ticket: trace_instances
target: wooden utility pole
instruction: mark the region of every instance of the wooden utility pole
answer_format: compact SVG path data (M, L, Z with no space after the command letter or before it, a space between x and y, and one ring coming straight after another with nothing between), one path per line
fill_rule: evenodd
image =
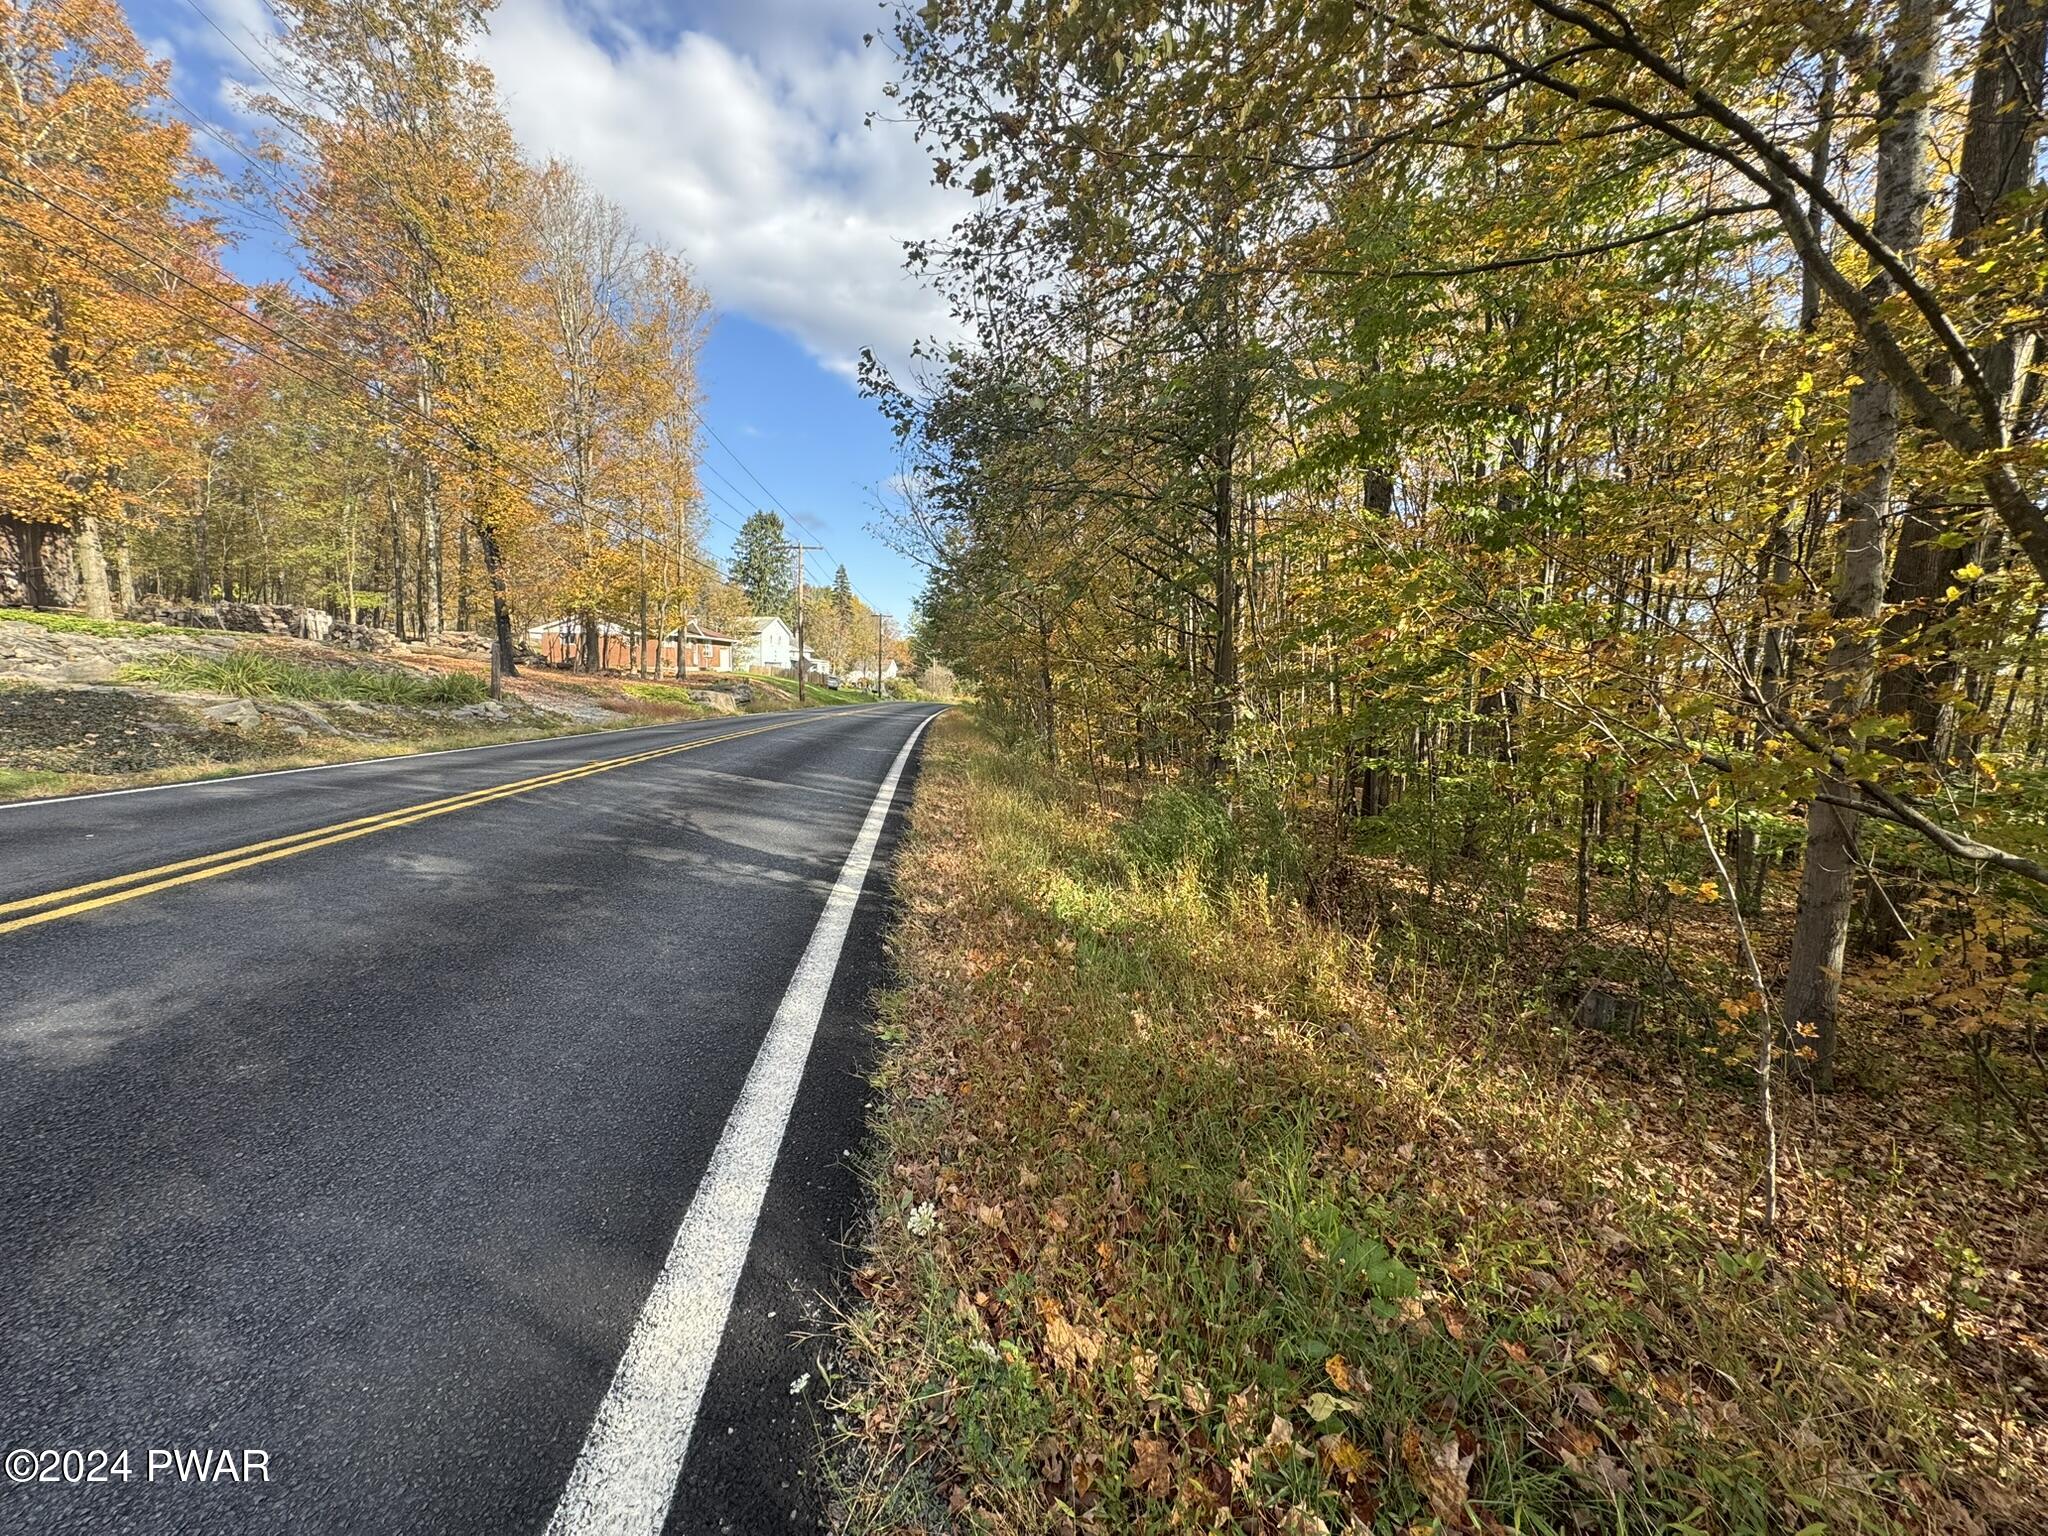
M885 695L883 676L883 651L885 640L884 622L891 616L878 613L875 615L877 626L877 640L876 663L874 678L875 691L878 699Z
M797 596L796 653L795 664L798 703L801 707L807 700L806 689L805 610L805 587L803 569L803 558L806 550L822 552L823 546L811 546L797 541L786 545L796 554Z

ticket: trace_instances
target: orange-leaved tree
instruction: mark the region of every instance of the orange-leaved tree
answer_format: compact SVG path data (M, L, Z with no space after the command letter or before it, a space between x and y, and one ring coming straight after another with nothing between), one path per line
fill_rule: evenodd
M277 8L286 27L281 50L291 85L265 105L291 135L283 148L303 161L303 185L290 210L313 283L336 301L329 309L336 373L374 399L415 500L424 582L422 628L430 639L441 631L449 605L443 550L463 517L482 545L499 638L509 644L510 610L503 551L521 536L546 488L517 454L536 428L530 329L521 323L520 288L530 264L521 209L526 171L495 99L490 73L466 53L487 7L456 0L413 3L288 0Z
M0 0L0 598L39 604L71 598L73 557L85 607L96 618L112 613L106 547L122 555L128 496L123 470L145 456L157 456L189 436L195 384L215 351L191 284L220 285L215 229L186 204L185 184L206 170L192 155L186 129L161 114L168 66L147 59L113 0Z

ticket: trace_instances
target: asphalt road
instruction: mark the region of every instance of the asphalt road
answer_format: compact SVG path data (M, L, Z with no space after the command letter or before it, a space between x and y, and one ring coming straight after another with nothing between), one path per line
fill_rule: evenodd
M665 1267L694 1258L677 1238L701 1190L720 1184L737 1099L797 995L791 984L893 765L931 708L895 705L705 722L0 809L0 1451L82 1452L49 1482L0 1483L0 1532L539 1532L550 1523ZM751 1235L722 1217L715 1230L744 1259L662 1528L672 1532L805 1530L817 1527L818 1296L835 1292L856 1207L866 1000L878 979L889 857L911 789L912 752L881 831L778 1142L747 1126L773 1171ZM246 1482L198 1481L182 1452L229 1451Z

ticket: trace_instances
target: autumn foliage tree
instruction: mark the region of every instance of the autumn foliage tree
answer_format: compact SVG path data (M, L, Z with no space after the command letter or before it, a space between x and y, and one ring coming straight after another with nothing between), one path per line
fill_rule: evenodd
M603 623L660 632L691 603L702 613L720 574L701 552L703 514L696 482L697 360L708 309L685 260L637 232L566 165L526 165L472 48L490 7L462 0L398 5L295 0L275 8L282 30L254 66L266 87L247 101L263 142L250 145L215 123L197 125L247 162L232 189L193 155L166 65L148 61L111 3L35 0L0 11L8 101L0 111L0 254L8 279L0 314L0 456L0 601L68 602L76 584L96 616L140 601L253 599L310 605L422 639L489 626L509 664L520 626L574 612L593 641ZM204 202L289 233L297 280L247 291L223 272L220 233Z
M70 590L70 554L52 534L74 538L84 604L95 617L112 613L113 588L129 586L128 529L137 486L129 471L144 458L176 456L191 433L197 392L210 358L211 333L192 312L191 285L221 283L216 230L189 202L190 181L205 170L193 157L187 130L163 112L167 67L147 61L114 0L7 0L0 8L0 544L0 597L42 602ZM94 226L117 230L119 241L94 236ZM110 587L108 556L118 572Z
M1962 16L1909 0L1745 15L1686 5L1079 4L942 0L898 13L899 98L932 147L935 175L978 196L950 240L913 251L975 337L920 381L869 376L903 433L918 493L904 529L933 567L924 639L1051 761L1204 781L1248 824L1286 826L1330 872L1361 851L1397 851L1440 884L1467 871L1511 938L1545 867L1565 864L1581 930L1613 887L1639 922L1726 885L1745 926L1795 907L1767 948L1775 1030L1702 1021L1714 1045L1829 1082L1851 949L1943 953L1931 894L2024 914L2045 878L2036 810L2043 697L2034 649L2044 561L2037 158L2043 21L2021 5ZM2025 919L1987 1027L2016 1048L2036 1007L2024 978L2048 940Z
M541 350L514 301L530 263L523 219L526 171L496 103L489 74L465 55L463 45L481 25L484 8L458 0L369 6L306 0L280 7L292 86L266 104L305 159L303 180L290 208L314 286L334 301L324 311L335 353L375 386L351 401L400 447L417 522L422 623L428 639L439 635L449 605L444 523L461 519L457 545L463 566L473 534L489 584L495 625L508 652L511 640L504 553L531 493L504 480L505 452L534 431L537 400L532 384Z

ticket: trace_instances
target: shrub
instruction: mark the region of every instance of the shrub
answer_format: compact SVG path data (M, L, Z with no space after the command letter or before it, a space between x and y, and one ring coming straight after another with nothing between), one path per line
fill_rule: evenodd
M1170 787L1152 795L1122 830L1120 839L1127 859L1137 872L1163 874L1190 867L1209 882L1224 878L1235 862L1237 835L1225 803L1212 793Z
M1126 860L1135 872L1153 876L1188 870L1213 891L1241 882L1257 882L1273 893L1297 889L1304 871L1304 856L1283 804L1260 784L1242 784L1235 810L1219 793L1171 787L1154 793L1121 829L1119 841Z

